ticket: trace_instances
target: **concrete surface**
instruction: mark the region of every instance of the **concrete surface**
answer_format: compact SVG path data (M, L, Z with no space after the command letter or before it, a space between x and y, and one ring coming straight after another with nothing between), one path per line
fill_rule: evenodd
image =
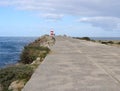
M47 56L44 61L38 68L35 72L30 80L26 85L22 91L120 91L120 48L95 43L86 41L69 38L63 37L57 37L56 39L56 43L52 48L52 53Z

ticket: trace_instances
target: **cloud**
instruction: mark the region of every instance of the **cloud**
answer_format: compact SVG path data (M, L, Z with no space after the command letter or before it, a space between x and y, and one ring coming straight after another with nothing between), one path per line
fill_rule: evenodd
M49 14L42 14L41 17L48 19L50 19L57 20L62 18L64 16L61 14L53 14L47 13Z
M120 26L120 18L112 17L88 17L84 18L80 18L78 21L78 22L89 23L96 27L100 27L106 30L118 30Z
M53 13L66 14L75 15L92 16L110 16L119 17L120 15L120 13L118 12L120 9L120 1L118 0L0 0L0 6L14 6L15 8L27 10L32 10L44 13Z
M113 29L117 27L118 27L120 18L120 11L119 13L120 7L120 1L118 0L0 0L0 6L11 6L15 8L16 9L20 10L33 11L37 12L37 14L41 15L41 17L49 19L59 19L66 15L78 16L83 17L81 16L87 17L91 17L89 18L84 18L80 19L85 22L91 23L94 27L95 26L101 27L105 29L108 27Z

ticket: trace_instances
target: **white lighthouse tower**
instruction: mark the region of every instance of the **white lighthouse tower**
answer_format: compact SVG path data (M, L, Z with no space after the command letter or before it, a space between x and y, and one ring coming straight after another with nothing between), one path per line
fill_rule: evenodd
M52 27L50 31L50 36L53 37L55 36L54 31L54 29Z

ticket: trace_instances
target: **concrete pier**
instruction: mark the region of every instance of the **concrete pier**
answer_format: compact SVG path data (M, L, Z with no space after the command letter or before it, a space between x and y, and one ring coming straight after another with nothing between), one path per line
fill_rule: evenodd
M51 48L52 52L48 55L42 63L36 70L34 74L33 74L31 78L25 86L23 90L21 91L120 91L120 48L116 47L109 46L102 44L95 43L87 41L74 39L66 37L56 37L56 44Z

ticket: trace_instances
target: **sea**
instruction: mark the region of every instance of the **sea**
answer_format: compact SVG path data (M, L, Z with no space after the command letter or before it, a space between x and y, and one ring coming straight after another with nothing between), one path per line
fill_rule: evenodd
M20 55L25 45L26 45L35 40L37 37L0 37L0 68L3 68L9 65L12 65L16 63L20 60Z

